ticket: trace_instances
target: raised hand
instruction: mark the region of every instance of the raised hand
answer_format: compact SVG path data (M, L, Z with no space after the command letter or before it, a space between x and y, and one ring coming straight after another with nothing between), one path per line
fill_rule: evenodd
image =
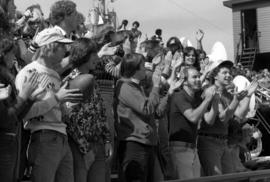
M32 13L29 9L24 12L24 16L27 20L28 19L32 17L33 17L33 14Z
M184 80L184 79L175 80L177 79L170 81L169 83L170 87L168 93L171 94L183 84Z
M252 96L250 95L254 94L257 89L259 85L258 81L256 80L252 81L252 83L248 86L247 90L248 92L247 96Z
M247 90L243 90L239 92L237 91L238 89L239 88L235 87L233 95L234 95L234 99L238 99L236 100L240 101L246 97L248 93L248 91Z
M43 77L40 79L38 87L33 93L30 97L31 100L36 100L39 95L45 91L49 81L50 80L48 76L47 75L43 75L45 76L41 76Z
M26 76L25 75L23 86L21 92L19 92L19 97L20 97L26 100L27 99L29 98L36 89L39 83L38 82L38 78L39 74L35 71L31 73L29 74L31 74L29 78Z
M108 43L106 44L102 47L98 53L98 55L101 59L102 56L110 56L114 55L118 47L119 46L111 46L110 47L111 43Z
M175 56L174 54L175 59L176 57L175 61L175 65L172 67L176 68L180 67L183 63L184 61L183 57L183 53L179 53L178 52L174 53L178 55Z
M169 50L165 56L165 65L169 65L170 66L172 62L173 58L172 52L170 51Z
M199 29L196 33L196 39L197 41L201 41L203 39L204 35L204 34L203 30Z
M216 98L218 94L216 90L216 88L213 84L213 86L211 86L205 89L204 94L204 98L208 100L212 100L215 96Z
M161 82L161 70L160 69L156 67L156 68L152 76L153 86L155 87L159 87Z
M230 84L226 86L227 93L228 92L232 94L236 93L234 91L236 87L234 83L230 83Z
M55 95L57 99L61 102L75 102L82 101L83 99L83 95L80 90L81 89L67 89L68 83L69 82L65 82L64 84Z

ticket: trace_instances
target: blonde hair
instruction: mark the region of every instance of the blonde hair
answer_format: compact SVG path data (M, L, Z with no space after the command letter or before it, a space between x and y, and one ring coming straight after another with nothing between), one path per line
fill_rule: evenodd
M56 42L54 42L43 46L38 49L37 50L34 55L32 59L33 61L39 59L37 58L42 58L47 57L52 53L56 52L56 50L63 44Z

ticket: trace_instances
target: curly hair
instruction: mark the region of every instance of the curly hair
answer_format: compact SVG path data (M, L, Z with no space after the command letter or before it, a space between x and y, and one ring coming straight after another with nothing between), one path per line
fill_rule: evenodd
M67 16L71 15L75 10L76 12L76 4L74 2L67 0L62 0L55 2L51 7L50 12L49 19L50 17L50 22L54 25L59 25L62 20Z
M208 78L213 85L215 81L215 78L218 74L222 68L227 68L231 70L232 67L228 65L224 64L223 64L219 65L219 66L215 68L209 73Z
M15 46L14 41L12 38L8 37L4 38L2 38L0 42L0 63L1 65L5 65L4 62L4 58L3 60L4 55L11 51L14 47Z
M92 40L87 38L79 38L71 45L70 56L70 60L73 65L74 68L78 67L87 62L88 62L89 58L90 58L91 54L96 53L98 52L96 43Z

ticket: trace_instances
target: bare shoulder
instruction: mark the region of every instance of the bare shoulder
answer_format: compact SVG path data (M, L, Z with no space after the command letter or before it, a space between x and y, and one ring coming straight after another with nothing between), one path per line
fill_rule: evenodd
M90 74L83 74L79 75L73 79L69 81L69 88L72 89L78 88L83 92L89 89L92 89L94 87L95 81L94 76Z

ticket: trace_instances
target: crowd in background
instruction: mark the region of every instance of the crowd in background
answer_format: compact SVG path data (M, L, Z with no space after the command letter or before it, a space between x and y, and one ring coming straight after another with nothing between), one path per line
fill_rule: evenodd
M132 28L128 29L128 20L123 20L120 26L115 29L109 26L99 27L85 25L85 16L76 10L76 5L73 1L65 0L56 1L51 5L49 17L45 19L41 7L37 4L30 6L22 14L17 11L13 0L0 0L0 163L0 180L7 182L20 181L28 177L34 182L58 182L110 181L111 168L117 168L119 181L134 182L145 182L180 179L189 179L198 177L248 171L246 163L250 158L247 151L244 158L240 158L240 150L248 151L246 144L250 141L252 126L246 124L250 101L260 84L269 88L269 71L265 69L257 73L221 56L213 57L204 51L202 41L205 33L201 30L196 31L197 48L192 47L187 40L182 41L176 36L170 37L166 44L162 37L162 30L158 27L150 38L144 37L139 29L140 25L139 21L132 22ZM102 97L98 80L102 78L105 74L112 80L113 96L111 105L107 106ZM243 91L239 91L232 81L236 75L244 75L250 82ZM109 112L114 117L107 117Z

